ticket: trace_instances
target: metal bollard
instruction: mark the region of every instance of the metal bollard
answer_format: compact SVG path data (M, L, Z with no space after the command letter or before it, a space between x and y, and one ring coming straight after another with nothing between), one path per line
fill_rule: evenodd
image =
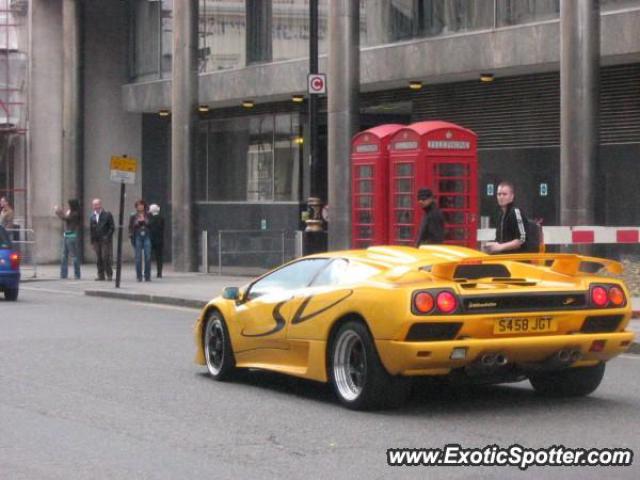
M201 238L202 260L202 265L201 269L203 273L209 273L208 252L208 230L203 230L201 234Z

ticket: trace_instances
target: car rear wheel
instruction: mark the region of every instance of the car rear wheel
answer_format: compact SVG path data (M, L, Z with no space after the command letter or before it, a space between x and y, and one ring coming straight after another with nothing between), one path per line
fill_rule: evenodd
M340 327L332 341L329 359L329 366L330 380L341 403L350 409L359 410L364 410L386 408L397 408L403 404L410 390L410 384L408 379L389 375L382 364L377 353L373 340L368 330L360 321L349 321Z
M546 396L563 397L585 396L595 391L601 382L605 371L605 364L602 362L594 366L569 368L558 371L532 375L529 380L536 392Z
M5 288L4 293L6 302L7 301L17 301L19 292L19 288Z
M209 314L205 327L204 343L205 357L207 368L211 376L217 380L222 381L230 378L235 370L235 361L226 324L219 312L214 311Z

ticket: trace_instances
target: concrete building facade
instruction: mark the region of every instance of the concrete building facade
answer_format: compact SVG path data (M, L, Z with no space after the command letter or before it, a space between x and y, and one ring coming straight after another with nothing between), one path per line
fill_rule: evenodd
M33 0L28 2L29 50L29 185L28 222L42 239L58 238L61 227L51 208L73 194L80 195L87 215L91 197L102 197L109 210L117 211L118 186L109 182L109 157L126 153L141 160L137 183L128 190L127 212L139 196L159 204L170 221L176 213L174 178L188 176L190 191L178 201L189 203L191 260L200 261L201 231L208 231L210 264L217 262L218 231L296 231L304 227L300 220L309 192L307 105L292 102L292 95L306 95L308 64L308 0L194 0L197 13L196 98L190 104L194 134L193 157L184 172L172 146L176 102L174 48L180 4L175 0ZM562 0L475 0L460 2L437 0L396 0L336 1L320 0L319 39L321 72L331 72L333 60L343 57L337 68L357 68L359 90L344 90L346 75L329 87L329 97L321 99L319 147L325 161L323 201L331 199L329 223L330 246L338 248L349 244L348 229L337 228L332 242L331 218L348 224L347 186L348 139L352 131L391 122L404 123L433 119L452 121L479 133L481 216L492 215L496 204L487 187L507 177L518 185L518 201L531 216L542 217L547 225L561 224L561 188L563 172L562 138L573 126L560 123L570 106L561 102L563 63L561 46L569 39L572 13L595 8L598 25L598 125L574 126L581 131L598 131L592 146L593 206L588 218L601 225L639 225L640 209L620 207L640 200L634 176L640 151L640 0L612 0L569 2ZM247 252L237 259L266 258L250 239L258 234L248 232L235 239L228 252ZM39 256L42 261L56 261L59 248L55 241L39 242ZM421 91L407 88L411 80L423 82ZM493 74L493 82L480 82L482 73ZM359 54L348 53L354 46Z

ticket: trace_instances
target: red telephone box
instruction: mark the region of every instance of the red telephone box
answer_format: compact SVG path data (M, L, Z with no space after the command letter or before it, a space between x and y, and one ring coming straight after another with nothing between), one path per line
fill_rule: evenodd
M413 124L397 131L389 141L389 244L414 245L423 213L416 200L417 190L423 187L431 188L445 219L445 243L461 245L475 248L477 240L478 201L477 190L477 137L474 132L451 123L440 121L427 121Z
M391 137L405 126L394 124L386 124L358 133L353 137L351 153L352 177L352 248L365 248L372 245L383 245L388 243L388 183L388 144Z

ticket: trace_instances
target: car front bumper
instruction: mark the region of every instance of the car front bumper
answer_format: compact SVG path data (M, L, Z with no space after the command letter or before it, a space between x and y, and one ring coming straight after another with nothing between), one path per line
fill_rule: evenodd
M390 374L410 376L425 375L446 375L453 369L470 366L478 362L484 354L499 354L504 356L509 364L528 365L542 364L549 358L563 349L580 350L581 358L571 366L585 366L608 360L626 351L635 337L633 332L625 331L623 332L585 334L499 338L469 339L446 341L416 342L385 340L376 340L376 345L382 362ZM466 348L465 359L452 360L451 356L454 348ZM601 351L590 351L594 341L605 341Z

